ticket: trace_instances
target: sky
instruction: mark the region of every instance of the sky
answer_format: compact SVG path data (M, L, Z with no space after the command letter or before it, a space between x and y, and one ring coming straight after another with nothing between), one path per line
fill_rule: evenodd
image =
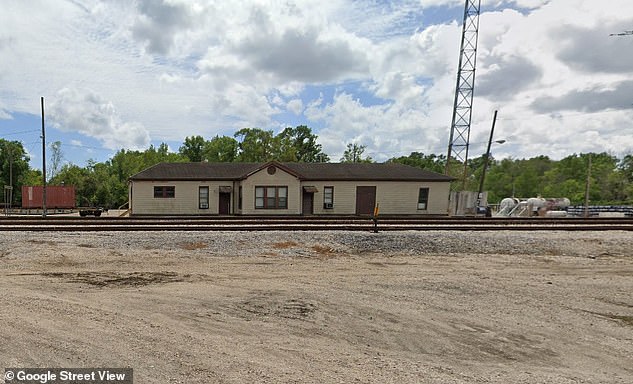
M141 150L164 143L176 152L187 136L230 136L245 126L279 132L289 126L308 125L333 161L338 161L349 142L366 146L365 154L379 161L416 152L446 154L451 124L465 0L307 0L303 1L123 0L3 0L0 15L0 139L22 141L34 168L41 168L42 156L40 97L45 98L46 146L60 140L64 162L85 166L89 160L104 162L120 149ZM494 138L507 141L491 147L494 158L530 158L544 154L556 160L576 153L607 152L620 158L633 152L633 36L610 36L633 28L633 2L629 0L482 0L470 145L470 157L484 154L495 109L498 113Z

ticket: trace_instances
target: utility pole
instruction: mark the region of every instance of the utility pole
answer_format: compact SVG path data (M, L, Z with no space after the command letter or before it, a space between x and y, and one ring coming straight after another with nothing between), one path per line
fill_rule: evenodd
M13 200L13 153L11 149L10 145L7 145L8 149L9 161L9 168L10 166L9 173L10 177L9 178L10 182L9 183L9 206L10 210L12 208Z
M591 177L592 161L592 157L591 152L588 156L588 163L587 176L585 194L585 201L584 218L588 218L589 216L589 206L590 184Z
M42 207L43 209L42 216L46 218L46 196L47 198L46 190L47 186L46 173L46 147L45 128L44 105L44 97L41 97L41 104L42 126L42 131L41 135L42 141L42 169L43 177Z
M463 189L465 188L467 173L467 165L472 112L475 78L476 56L477 51L480 7L481 0L466 0L465 4L459 62L451 127L448 146L448 152L446 161L445 174L449 176L452 157L464 163L463 182Z
M493 120L486 152L484 162L477 198L477 202L476 206L477 210L481 205L481 202L483 198L483 194L484 182L487 168L489 160L491 147L493 139L494 131L498 112L496 109L494 112Z
M4 142L4 150L6 151L9 162L9 185L4 185L4 192L5 214L8 216L10 213L12 207L13 197L13 158L11 146L12 142Z

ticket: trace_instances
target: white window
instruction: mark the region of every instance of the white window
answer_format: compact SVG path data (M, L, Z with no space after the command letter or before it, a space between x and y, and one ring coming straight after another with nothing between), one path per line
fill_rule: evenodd
M333 201L334 187L332 186L325 186L323 191L324 199L323 204L324 202L324 209L333 209Z
M209 207L209 187L207 186L203 186L199 187L199 208L202 209L208 209Z
M427 210L429 192L429 188L420 188L419 190L418 203L418 210Z
M288 186L257 186L255 189L255 209L287 209L287 204Z

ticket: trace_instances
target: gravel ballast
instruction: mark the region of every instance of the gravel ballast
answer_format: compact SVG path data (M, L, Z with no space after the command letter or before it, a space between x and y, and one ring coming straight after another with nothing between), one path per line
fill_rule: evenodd
M501 231L497 232L282 232L42 232L0 233L0 307L7 309L0 312L0 360L8 367L132 367L137 383L530 383L633 383L633 237L630 232Z

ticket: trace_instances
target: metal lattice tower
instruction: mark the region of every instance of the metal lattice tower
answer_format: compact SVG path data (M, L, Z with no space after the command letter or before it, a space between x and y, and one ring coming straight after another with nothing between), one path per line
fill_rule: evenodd
M465 184L472 113L472 105L474 92L476 59L479 24L479 19L481 0L466 0L465 5L458 71L451 128L448 146L448 151L445 174L449 174L450 170L451 158L464 163L464 180Z

